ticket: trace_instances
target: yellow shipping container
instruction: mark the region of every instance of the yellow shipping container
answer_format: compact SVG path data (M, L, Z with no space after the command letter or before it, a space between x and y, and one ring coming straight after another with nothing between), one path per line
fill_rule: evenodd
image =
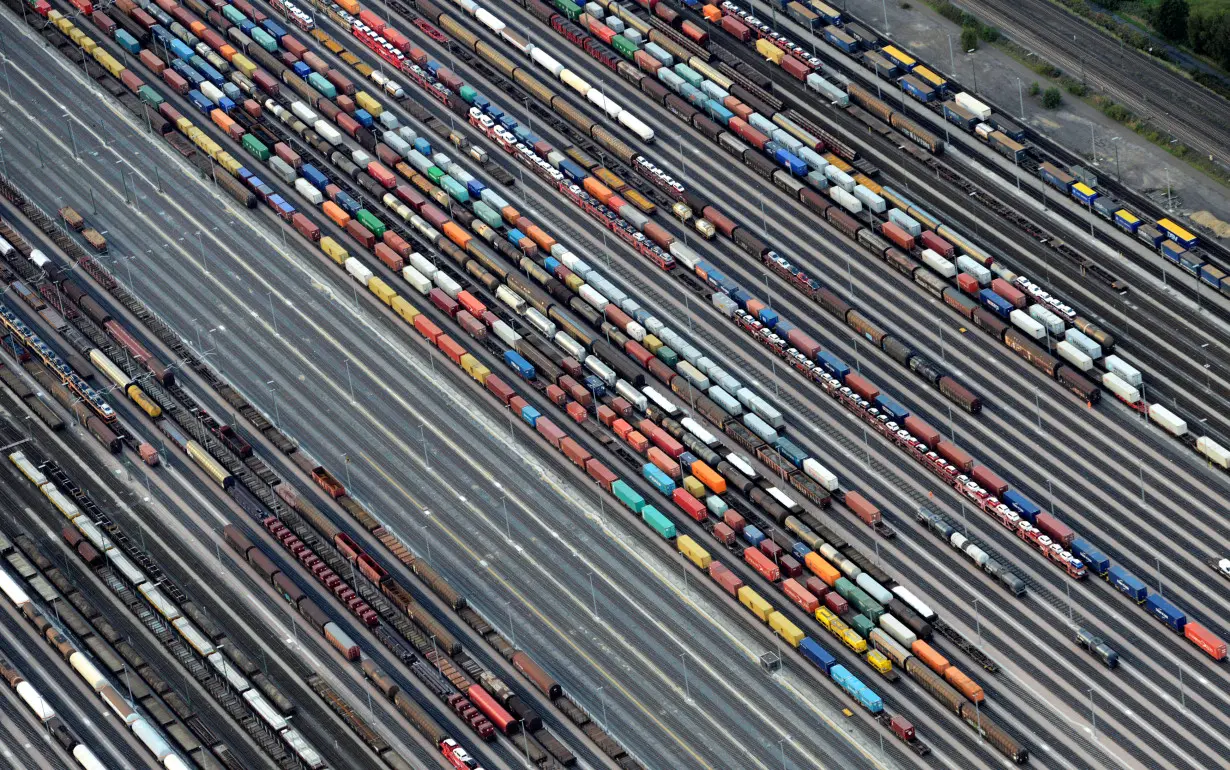
M393 298L390 304L391 308L405 321L412 324L416 318L421 312L402 297L399 295Z
M687 535L679 535L676 542L678 550L698 567L701 569L707 569L712 561L712 558L708 551L702 547Z
M64 18L61 13L53 9L49 11L47 16L48 20L54 23L58 22L60 19Z
M831 626L832 622L836 619L836 615L830 611L827 607L821 606L815 610L815 616L818 622L828 630Z
M470 354L466 353L461 356L461 366L464 371L481 384L485 384L487 378L490 374L490 370Z
M775 64L780 64L785 55L784 51L765 38L759 38L756 43L756 49L762 56Z
M661 340L652 334L646 334L642 340L641 343L650 353L656 355L657 351L665 344Z
M186 135L193 127L192 121L185 117L181 116L175 121L176 128L182 133Z
M68 35L69 39L75 44L79 46L83 44L83 40L88 39L82 30L74 26L69 30Z
M366 110L371 114L373 118L378 118L383 112L383 107L380 102L375 99L364 91L358 91L355 96L355 101L358 107Z
M337 0L337 4L352 15L358 15L360 11L360 6L357 0Z
M886 674L892 669L892 663L885 655L878 650L873 649L868 653L867 658L868 663L879 672Z
M237 53L232 57L231 64L247 77L251 78L257 67L257 65L241 53Z
M704 484L693 476L690 475L683 478L682 485L687 492L698 499L703 499L706 493Z
M750 587L744 586L738 590L738 597L741 603L748 608L760 619L767 622L769 616L773 611L772 606Z
M219 153L218 163L226 172L232 176L237 176L239 169L243 167L242 163L227 153Z
M320 242L320 246L323 252L333 260L337 265L343 265L349 257L348 252L330 236L323 236Z
M867 647L867 643L864 638L851 629L847 628L842 634L842 641L852 650L859 653L866 651Z
M82 50L87 53L91 53L99 47L97 43L91 38L87 38L81 42Z
M398 295L388 284L378 277L372 277L368 283L368 289L379 299L385 304L391 306L392 299Z
M797 647L805 636L804 632L800 629L792 622L780 613L775 611L769 617L769 625L779 636L793 647Z

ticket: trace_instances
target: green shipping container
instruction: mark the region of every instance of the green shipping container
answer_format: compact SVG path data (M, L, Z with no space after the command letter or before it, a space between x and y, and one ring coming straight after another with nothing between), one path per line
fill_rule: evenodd
M569 0L555 0L555 4L557 9L571 20L575 22L582 13L582 8Z
M476 89L469 85L463 85L459 92L460 97L468 104L473 104L475 99L479 95Z
M704 78L694 70L685 64L681 63L675 65L675 72L688 83L697 88L701 88Z
M657 533L662 537L668 539L673 539L676 535L675 525L655 508L651 505L646 505L641 511L642 519Z
M434 165L427 170L426 175L432 182L438 186L440 186L443 179L446 175L444 171L438 167Z
M673 369L678 363L680 359L677 353L669 346L663 345L657 351L656 356L665 364Z
M336 87L325 78L317 72L311 72L308 77L309 84L327 98L332 99L336 98L337 94Z
M222 11L223 16L233 23L239 25L246 20L246 16L232 5L228 4L223 6Z
M861 589L856 587L854 593L847 599L855 609L874 623L878 623L879 618L884 615L886 611L883 606L878 603Z
M480 200L474 203L473 210L476 216L482 221L492 228L501 228L503 225L502 215L484 202Z
M252 155L262 161L267 161L270 157L270 150L252 134L244 134L242 141L242 146Z
M643 497L621 480L617 480L612 483L612 491L618 500L638 514L646 507L646 503Z
M876 626L864 615L858 614L853 617L849 624L861 637L868 638L870 633Z
M612 40L612 44L616 51L628 59L633 59L635 53L638 49L637 45L625 37L617 34Z
M366 209L361 208L357 213L355 218L365 227L377 237L382 237L387 229L386 225L378 218Z
M853 582L844 577L840 577L834 583L833 588L841 597L850 600L854 592L859 590Z
M262 29L258 28L253 28L251 35L252 39L259 45L270 53L276 53L278 46L278 42L270 35Z
M467 203L470 199L469 193L465 186L462 185L450 176L445 175L440 182L442 188L455 200L460 203Z
M163 97L147 85L142 85L137 92L141 100L152 107L157 108L165 101Z

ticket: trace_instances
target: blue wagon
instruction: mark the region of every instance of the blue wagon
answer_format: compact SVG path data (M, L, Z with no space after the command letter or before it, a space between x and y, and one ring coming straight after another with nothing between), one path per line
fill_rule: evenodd
M1035 523L1038 515L1041 511L1038 506L1018 492L1014 490L1009 490L1003 494L1001 500L1012 510L1032 524Z
M536 371L533 365L529 363L526 359L514 350L509 350L504 353L504 359L506 364L515 371L518 375L527 380L535 379Z
M1121 592L1126 594L1139 603L1146 601L1148 594L1147 588L1144 583L1121 566L1115 565L1109 568L1107 578L1111 585Z

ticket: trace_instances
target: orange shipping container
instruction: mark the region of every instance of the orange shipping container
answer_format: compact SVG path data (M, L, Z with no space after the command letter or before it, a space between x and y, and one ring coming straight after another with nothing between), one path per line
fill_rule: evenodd
M446 334L441 334L436 341L439 348L455 363L460 364L461 357L466 354L466 349Z
M323 212L338 226L344 228L349 222L351 218L344 210L331 201L325 201L322 207Z
M501 209L501 215L506 223L511 227L515 227L521 218L520 214L516 209L511 206L506 206Z
M726 480L719 474L702 461L698 460L692 463L691 470L692 474L715 494L723 494L726 490Z
M969 677L954 666L949 666L944 673L945 679L968 699L979 704L985 700L985 695L983 689Z
M805 563L808 569L810 570L828 585L832 587L842 575L840 571L827 562L819 553L812 551L805 556Z
M338 5L352 15L358 15L360 12L360 6L357 0L337 0Z
M937 673L942 675L951 665L947 659L933 648L926 642L922 640L916 640L911 646L911 651L926 665Z
M549 252L557 242L538 226L533 225L524 230L525 235L531 239L542 249Z
M704 6L703 11L704 16L709 22L716 23L720 22L723 15L718 7L710 4Z
M633 430L632 426L625 420L621 418L617 418L611 426L613 430L620 439L626 441Z
M633 449L639 453L645 453L649 446L649 440L643 434L636 430L632 430L627 436L626 441Z
M198 37L201 37L207 28L203 22L198 19L192 21L188 27L192 33Z
M214 123L224 130L229 132L231 126L235 125L235 121L220 109L215 109L211 111L211 117Z
M237 53L236 49L228 44L222 46L218 51L220 56L229 63Z
M415 329L431 342L435 344L442 333L439 327L429 320L425 314L421 313L415 317L414 324Z
M460 248L465 249L471 241L473 236L468 233L454 222L450 221L444 224L442 230L443 234L456 244Z
M604 204L608 202L613 194L611 190L592 176L587 176L583 181L583 189Z
M819 606L819 602L817 598L794 579L791 578L784 581L782 585L783 592L802 609L810 615L814 613Z
M679 480L681 474L681 470L679 465L664 452L656 447L651 447L647 453L647 459L667 475L673 479Z
M873 525L881 521L881 513L879 509L860 494L854 491L846 492L845 499L845 504L849 508L867 524Z

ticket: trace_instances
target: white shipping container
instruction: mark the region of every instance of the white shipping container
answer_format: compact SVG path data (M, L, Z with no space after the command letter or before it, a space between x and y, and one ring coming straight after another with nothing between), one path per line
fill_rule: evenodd
M854 189L853 194L866 208L874 213L883 213L886 209L886 202L882 197L860 183Z
M677 416L680 412L678 407L664 395L652 386L646 386L641 389L648 401L650 401L657 407L662 410L669 416Z
M1186 434L1188 430L1187 425L1185 421L1163 406L1157 403L1149 404L1148 411L1150 419L1162 426L1168 432L1175 436L1181 436Z
M1130 404L1134 404L1140 402L1141 398L1139 390L1135 387L1129 384L1113 372L1105 372L1102 376L1102 384L1118 397Z
M769 424L776 428L784 428L784 418L780 411L758 396L754 396L750 408Z
M760 132L770 136L777 128L773 122L758 113L752 113L748 120L749 124Z
M451 298L456 299L462 289L461 285L450 276L442 271L437 271L433 279L437 287Z
M992 280L992 275L990 270L976 261L966 255L959 255L956 260L956 265L959 271L967 273L973 276L981 287L988 287Z
M978 118L983 121L989 120L992 113L990 108L966 92L960 92L954 97L955 101Z
M743 415L743 422L748 429L764 441L771 444L777 441L779 437L777 432L767 423L754 413L747 413Z
M1042 324L1020 309L1013 309L1010 313L1009 319L1012 324L1024 334L1036 340L1040 340L1046 337L1046 331Z
M295 180L295 187L297 192L310 203L314 205L322 205L324 198L323 193L304 178L299 178Z
M797 502L786 494L779 488L775 486L769 486L766 491L772 497L781 505L792 512L798 510L799 506Z
M600 312L604 312L609 302L607 298L601 294L590 284L586 283L581 286L578 293L581 298Z
M1209 461L1223 468L1230 468L1230 451L1224 448L1212 439L1206 436L1202 436L1197 439L1196 447L1199 452L1207 457Z
M221 99L225 98L225 94L217 87L210 82L206 81L201 83L199 91L203 95L216 105L220 103Z
M1140 387L1143 381L1141 372L1116 355L1109 355L1104 359L1104 363L1107 369L1113 372L1123 379L1127 383L1136 387Z
M891 589L897 597L921 616L925 620L929 621L935 617L935 612L908 589L902 586L896 586Z
M733 467L750 480L754 480L760 476L750 463L750 461L735 453L729 453L725 458Z
M1057 336L1062 335L1066 326L1062 319L1043 305L1037 304L1031 304L1028 309L1031 316L1042 324L1051 335Z
M1087 372L1091 370L1093 366L1093 362L1091 358L1073 345L1065 340L1061 340L1056 344L1055 349L1059 356L1076 368L1083 372Z
M427 295L430 291L432 287L432 281L411 265L407 265L403 267L402 274L403 278L417 291L423 295Z
M749 409L752 409L756 398L756 393L745 387L736 391L735 395L739 402Z
M641 343L646 335L645 327L638 323L632 320L623 331L632 339Z
M521 339L521 335L517 334L509 325L502 320L497 320L491 327L496 336L510 346L514 346L517 341Z
M300 101L296 101L291 104L291 110L293 114L305 123L310 125L315 123L322 118L307 105Z
M830 164L824 168L825 176L835 185L841 188L847 192L852 192L857 184L853 177Z
M829 165L828 161L821 155L811 148L805 146L799 148L796 154L814 171L816 171L823 175L823 169Z
M803 464L803 469L806 475L810 477L826 490L832 492L836 490L839 484L838 477L813 458L809 457L804 459Z
M339 130L330 125L323 120L317 120L313 125L313 129L332 146L340 146L342 143L342 136Z
M900 210L894 208L888 212L888 219L911 235L917 237L921 235L921 224Z
M1102 354L1100 345L1081 332L1074 328L1070 328L1065 331L1065 339L1080 349L1092 358L1096 360L1101 358Z
M351 161L362 169L366 169L369 164L375 159L372 155L361 149L356 149L351 152Z
M707 393L710 398L724 410L734 416L741 415L745 407L727 391L722 388L714 385Z
M860 213L863 208L862 202L852 194L840 186L829 187L828 192L830 196L837 204L851 213L856 214Z
M955 265L937 252L931 249L924 249L921 256L924 264L936 271L940 275L945 278L953 278L957 273Z
M879 626L895 640L908 650L917 639L917 636L892 615L884 614L879 617Z
M694 435L699 439L707 446L712 447L720 443L719 439L693 418L689 417L685 417L681 422L682 427Z
M877 581L868 574L864 573L858 576L855 581L857 585L861 588L879 603L886 605L893 599L893 595Z
M356 258L351 257L346 260L344 265L347 272L358 282L365 287L373 276L373 272Z
M685 360L680 360L676 366L676 371L690 382L694 386L702 390L707 390L710 385L709 379L691 363Z

